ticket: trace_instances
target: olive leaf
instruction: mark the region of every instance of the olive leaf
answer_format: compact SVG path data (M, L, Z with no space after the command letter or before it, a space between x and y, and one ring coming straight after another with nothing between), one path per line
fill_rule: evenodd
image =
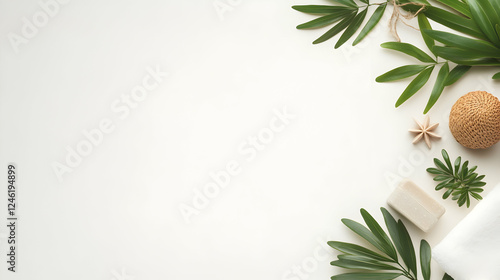
M435 41L424 32L427 30L432 30L432 28L426 16L422 13L418 15L418 22L420 31L424 41L430 51L432 51L433 48L435 44Z
M500 40L496 32L495 25L500 23L500 19L497 13L498 8L494 8L491 4L489 0L468 0L467 2L472 16L481 30L492 43L500 47ZM498 3L495 4L498 6Z
M422 273L424 280L430 280L431 272L431 248L428 242L424 240L421 240L420 247L420 260Z
M352 7L356 8L359 6L352 0L333 0L331 1L336 2L343 5Z
M442 4L443 4L469 18L471 17L471 13L467 5L463 2L455 0L436 0L439 2Z
M424 112L425 115L434 105L437 101L444 89L445 85L445 83L449 74L449 65L447 61L446 63L444 63L440 70L439 70L437 78L433 88L428 102Z
M342 253L337 256L338 259L329 263L334 266L358 271L334 275L331 279L341 280L380 279L380 280L395 279L401 276L411 280L418 280L417 259L417 255L411 238L406 228L401 220L396 221L394 217L384 208L380 208L384 218L388 233L379 224L367 210L361 208L360 212L367 227L350 219L342 219L343 223L354 232L376 248L379 252L355 244L336 241L329 241L328 245ZM420 245L420 270L424 280L429 280L431 273L430 265L431 259L431 247L425 240L421 240ZM399 261L398 252L402 259L402 263Z
M432 72L434 68L434 66L425 69L421 72L419 74L406 88L397 101L395 106L398 107L401 105L411 97L420 89L422 88L429 79Z
M368 34L376 25L379 22L383 15L387 6L387 3L383 3L376 9L364 27L360 32L358 36L355 40L354 39L353 46L357 44L363 40Z
M465 65L457 65L451 70L445 82L445 86L448 86L453 84L459 80L463 75L471 69L471 66Z
M348 273L344 274L338 275L331 277L332 280L391 280L403 275L402 273Z
M419 73L428 67L426 66L428 65L405 65L407 66L402 66L389 71L377 77L376 80L378 82L387 82L394 81L410 77Z
M461 16L447 11L443 9L432 6L427 6L424 12L425 16L430 19L445 26L457 31L480 39L486 39L486 37L478 26L475 20L466 18Z
M316 44L321 43L333 37L340 32L346 28L353 20L355 16L355 12L352 12L343 18L343 20L329 30L324 34L314 41L313 40L313 44Z
M297 26L297 29L310 29L323 27L334 23L344 18L351 13L352 13L352 9L342 9L335 12L333 12L328 15L326 15Z
M398 51L402 52L415 58L423 62L432 63L436 63L436 61L423 51L412 44L399 42L387 42L382 44L381 43L381 47Z
M347 28L341 36L335 46L335 49L339 48L342 45L351 37L352 37L357 30L358 30L364 19L366 15L367 11L367 9L365 9L357 15L356 16L353 20L352 22Z
M469 162L465 161L462 165L462 160L459 156L452 165L447 151L443 149L441 153L445 163L435 157L434 161L435 167L428 168L427 172L436 176L434 177L434 181L440 182L435 188L436 192L442 189L447 189L443 195L443 199L446 199L451 196L453 200L457 200L458 205L460 207L466 204L467 208L470 207L470 196L478 201L482 199L481 193L486 183L482 181L485 177L485 175L479 175L476 173L477 165L469 169Z
M498 1L476 0L398 0L396 9L401 9L417 15L419 28L423 40L432 54L427 53L413 45L402 42L389 42L382 44L382 47L405 53L425 64L419 65L409 65L398 67L375 78L377 82L385 82L394 81L417 75L407 86L396 102L397 108L420 90L428 83L433 70L440 64L440 68L424 112L427 113L436 103L446 87L455 83L472 67L487 66L500 67L500 6ZM388 5L394 5L393 1L372 3L368 0L361 0L359 5L353 0L330 0L336 5L309 5L293 6L294 10L321 16L296 27L300 29L308 29L325 27L336 24L312 43L316 44L325 42L343 31L334 48L338 48L344 44L360 29L359 33L351 45L356 45L364 39L380 21ZM433 30L430 24L429 20L444 26L448 31ZM378 6L373 12L371 16L367 15L369 6ZM364 27L362 27L364 18L370 16ZM491 78L500 79L499 71ZM450 72L450 63L457 64ZM445 5L445 9L438 7Z
M295 5L297 6L292 6L292 8L298 11L306 13L315 14L328 14L337 12L340 10L348 10L352 11L357 9L355 8L350 8L342 6L319 5L318 5Z

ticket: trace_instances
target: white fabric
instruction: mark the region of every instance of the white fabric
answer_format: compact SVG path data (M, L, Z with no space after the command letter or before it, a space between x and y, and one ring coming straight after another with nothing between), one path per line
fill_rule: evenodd
M441 266L444 270L456 280L496 280L500 279L500 186L498 186L493 190L444 238L442 242L433 249L433 257Z

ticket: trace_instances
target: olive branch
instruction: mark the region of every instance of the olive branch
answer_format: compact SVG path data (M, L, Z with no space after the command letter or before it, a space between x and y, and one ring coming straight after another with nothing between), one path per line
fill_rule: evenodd
M446 87L455 83L467 72L473 67L483 66L496 67L500 66L500 0L433 0L447 9L440 8L425 0L390 0L379 3L370 3L370 0L360 0L360 6L353 0L333 0L338 5L298 5L291 8L301 12L318 15L318 18L297 26L298 29L311 29L324 27L336 24L312 43L316 44L324 42L342 32L334 48L338 48L348 41L361 27L370 6L378 6L352 43L353 46L361 42L379 22L389 4L394 6L394 11L391 17L391 30L397 39L399 38L395 27L401 15L400 9L411 13L403 16L408 19L416 17L422 38L430 52L429 54L409 43L397 42L382 43L381 47L405 53L421 62L420 64L410 64L393 69L377 77L376 82L390 82L416 76L408 85L400 96L396 103L396 107L400 106L415 94L428 82L433 71L439 67L437 76L424 112L425 115L435 104ZM432 29L429 19L462 34L462 35ZM492 76L493 79L500 79L500 71ZM450 68L452 62L454 67Z

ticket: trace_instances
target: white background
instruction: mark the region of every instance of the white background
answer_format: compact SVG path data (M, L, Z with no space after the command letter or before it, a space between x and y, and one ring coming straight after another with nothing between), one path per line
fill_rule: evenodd
M352 39L340 49L333 50L335 40L314 46L310 43L327 30L299 31L294 26L314 18L290 9L292 4L322 4L321 0L299 1L166 1L154 0L132 1L72 1L64 5L24 43L14 46L8 34L22 35L23 17L33 22L33 16L43 10L38 1L4 1L0 3L0 158L5 171L8 161L18 164L18 273L8 272L6 262L0 265L0 279L78 279L152 280L156 279L269 280L325 279L344 270L329 266L336 254L333 249L322 248L327 240L362 242L339 222L344 217L360 221L359 208L365 208L382 222L379 207L384 206L395 184L386 178L392 176L409 177L446 207L447 212L431 232L424 234L405 220L415 243L425 237L433 247L471 210L457 207L454 202L441 200L432 180L425 170L445 147L453 158L460 155L479 166L479 172L487 175L486 193L499 181L498 168L499 146L483 151L467 150L456 143L448 129L447 116L452 105L461 95L473 90L494 91L497 85L488 78L494 73L491 69L472 70L465 78L446 90L430 113L431 122L440 122L437 132L444 137L429 150L423 143L411 145L412 136L407 130L416 126L412 117L420 119L432 86L431 82L398 110L393 105L409 81L381 84L374 82L376 76L398 66L416 63L412 58L379 47L380 43L393 40L387 28L388 10L380 25L359 46L351 47ZM178 208L182 205L191 205L196 192L212 181L209 173L221 171L231 161L239 162L241 172L187 223ZM115 128L74 168L59 180L53 168L55 162L65 164L68 146L71 150L86 139L81 131L97 129L103 119L111 120ZM138 86L148 74L148 68L158 68L170 75L123 119L111 109L112 104ZM237 149L249 138L268 128L275 111L285 109L295 116L251 161ZM401 24L399 30L402 39L424 48L418 32ZM6 223L6 181L0 193L1 224ZM0 226L0 253L5 259L7 227ZM433 279L441 279L443 272L434 264ZM230 10L218 12L214 4L229 4ZM298 266L303 273L299 278L288 271Z

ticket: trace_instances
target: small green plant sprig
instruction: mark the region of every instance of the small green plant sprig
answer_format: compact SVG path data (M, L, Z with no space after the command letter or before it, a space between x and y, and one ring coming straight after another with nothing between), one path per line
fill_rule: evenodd
M362 279L379 280L390 280L401 276L411 280L417 280L418 278L416 255L412 240L405 226L401 220L396 221L394 217L384 208L381 209L389 234L385 232L376 220L364 209L359 210L367 226L367 227L359 223L349 219L342 219L342 222L355 233L367 241L376 248L379 252L355 244L336 241L329 241L328 245L343 253L337 256L338 260L332 261L331 265L348 269L365 271L340 274L331 277L332 280L358 280ZM431 248L427 241L421 239L420 248L420 253L421 273L424 280L429 280L431 275ZM446 273L443 279L453 279Z
M485 175L479 175L475 172L477 166L470 168L468 166L470 161L466 161L462 164L460 155L455 161L453 165L452 165L447 151L443 149L442 154L445 163L435 157L434 162L437 168L428 168L427 172L436 175L433 180L440 182L435 188L436 192L442 189L446 189L446 191L443 195L443 199L447 199L451 195L453 200L457 200L458 205L460 207L466 204L467 208L470 207L470 197L480 200L482 199L481 192L483 192L483 187L487 184L481 180L485 179Z
M291 7L298 11L321 16L313 20L297 26L298 29L314 29L336 24L312 43L316 44L325 42L343 31L334 48L340 47L352 37L361 26L370 6L378 6L351 45L357 45L378 24L388 5L393 5L397 15L400 8L418 17L418 23L422 38L430 52L430 55L411 44L398 42L389 42L382 44L382 47L402 52L419 60L422 64L410 64L393 69L377 77L376 82L390 82L416 76L405 89L395 104L397 108L420 90L429 80L434 69L440 68L423 114L426 114L435 104L445 88L458 81L471 67L482 66L496 67L500 66L500 0L388 0L377 3L372 3L368 0L361 0L359 5L353 0L331 0L337 5L299 5ZM433 30L428 19L433 21L463 35L443 31ZM500 80L500 71L491 78ZM457 64L450 68L450 63ZM441 9L438 5L446 7Z

